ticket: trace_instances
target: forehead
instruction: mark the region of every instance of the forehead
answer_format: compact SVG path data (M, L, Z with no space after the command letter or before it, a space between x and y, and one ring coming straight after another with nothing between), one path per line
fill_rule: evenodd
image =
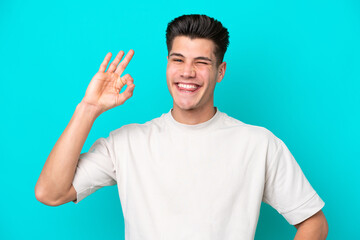
M191 58L195 58L200 56L207 57L211 59L215 59L214 51L215 49L215 45L213 41L208 39L200 38L198 38L192 39L186 36L178 36L174 38L171 51L170 51L169 55L172 53L179 53L183 55L185 57Z

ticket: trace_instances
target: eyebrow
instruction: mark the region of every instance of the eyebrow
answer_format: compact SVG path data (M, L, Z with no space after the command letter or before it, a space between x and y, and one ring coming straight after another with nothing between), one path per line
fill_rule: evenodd
M198 56L200 57L196 57L195 60L203 60L207 61L212 62L212 60L210 58L202 56ZM182 54L178 53L172 53L169 55L170 57L173 56L184 57Z

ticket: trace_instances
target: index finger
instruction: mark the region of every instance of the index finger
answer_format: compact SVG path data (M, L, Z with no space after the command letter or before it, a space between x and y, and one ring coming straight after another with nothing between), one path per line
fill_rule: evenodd
M105 72L107 66L111 58L112 54L110 51L105 57L101 65L100 64L99 72Z
M125 69L132 58L134 54L134 50L131 49L117 67L115 71L118 75L121 75Z

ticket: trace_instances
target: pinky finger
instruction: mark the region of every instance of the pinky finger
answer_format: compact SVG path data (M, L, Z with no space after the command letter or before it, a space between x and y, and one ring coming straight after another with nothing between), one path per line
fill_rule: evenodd
M106 69L109 62L111 58L112 54L110 51L105 57L101 65L100 64L99 72L105 72Z

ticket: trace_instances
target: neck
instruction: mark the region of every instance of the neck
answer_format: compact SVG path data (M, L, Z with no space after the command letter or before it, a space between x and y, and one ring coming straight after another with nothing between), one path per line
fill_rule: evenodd
M176 121L181 123L183 124L192 125L199 124L205 122L209 120L214 116L216 112L216 108L213 106L207 108L199 109L184 110L180 109L174 105L173 110L172 108L171 113L173 117Z

